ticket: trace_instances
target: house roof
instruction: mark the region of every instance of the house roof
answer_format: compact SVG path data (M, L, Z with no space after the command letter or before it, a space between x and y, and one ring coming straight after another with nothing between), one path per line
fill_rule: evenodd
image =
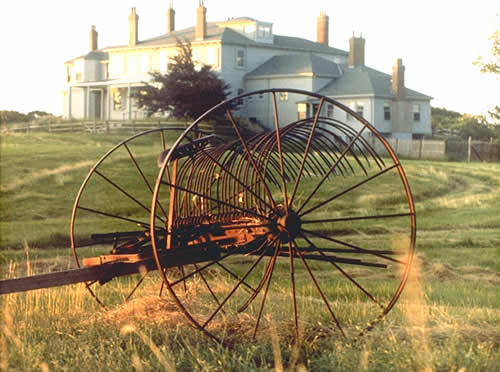
M106 60L108 57L107 53L103 52L98 50L99 51L93 51L86 54L72 59L65 62L66 63L71 63L78 59L97 60Z
M393 97L392 88L392 76L374 69L368 67L364 65L360 65L352 67L344 66L343 73L340 77L334 79L317 93L327 96L371 95L382 97ZM430 100L432 97L405 87L405 97L411 99L419 99Z
M311 74L330 77L339 77L341 72L337 64L324 58L311 54L296 54L294 55L286 55L274 56L254 70L246 74L245 78L253 78L274 76Z
M226 22L209 22L207 25L207 32L204 41L221 41L222 43L249 46L271 47L276 48L300 50L307 50L313 52L320 52L341 55L348 55L348 52L342 50L301 38L274 35L272 44L252 40L232 29L228 27L220 27ZM176 44L177 40L193 42L199 41L195 37L195 26L178 30L155 37L137 42L137 47L168 45ZM121 45L112 47L104 48L104 50L110 50L118 48L125 48L129 45ZM251 18L243 17L241 19L249 20Z

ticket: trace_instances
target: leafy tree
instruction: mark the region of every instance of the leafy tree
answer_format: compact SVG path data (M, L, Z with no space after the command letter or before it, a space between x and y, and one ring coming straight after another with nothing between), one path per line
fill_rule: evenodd
M32 120L37 119L44 116L53 116L53 115L47 112L41 111L32 111L27 114L27 116L28 120Z
M489 37L492 42L491 51L491 56L485 61L480 55L474 64L480 66L480 71L484 73L489 73L497 75L500 75L500 23L499 28ZM493 119L500 121L500 106L497 105L490 110L489 113Z
M467 114L463 114L458 123L458 132L461 138L466 140L470 137L474 140L488 141L494 136L494 132L491 125L487 122L485 116L475 116Z
M438 133L442 131L451 131L456 125L462 114L455 111L448 110L444 108L432 107L431 110L431 124L433 133Z
M440 134L449 137L459 137L465 140L467 140L469 136L476 140L489 141L491 137L495 138L497 134L494 129L494 126L488 123L484 115L476 116L468 114L463 114L443 108L432 107L432 128L434 134Z
M168 74L152 73L153 79L133 95L139 107L144 108L153 113L158 112L169 113L178 118L196 118L215 105L226 99L229 94L229 86L212 71L211 66L205 65L198 67L193 60L191 44L178 41L177 45L179 54L171 58ZM211 115L211 119L224 113L216 112Z
M0 124L5 124L19 122L24 122L29 121L29 120L28 116L22 113L16 111L4 110L0 110Z

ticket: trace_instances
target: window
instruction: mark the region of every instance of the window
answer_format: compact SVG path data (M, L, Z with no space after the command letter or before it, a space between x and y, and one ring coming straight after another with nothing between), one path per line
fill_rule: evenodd
M123 60L122 56L112 55L111 57L110 55L109 69L109 73L110 77L116 77L122 74L123 72Z
M414 121L420 121L420 105L418 104L414 104L413 107L413 117Z
M358 115L363 116L364 114L364 105L359 103L356 106L356 111Z
M168 56L167 52L160 52L159 57L159 68L160 72L164 73L168 71Z
M308 115L308 104L304 103L300 103L297 105L298 117L299 120L306 119Z
M319 108L319 104L313 104L313 116L316 116L316 114Z
M384 120L391 120L391 104L387 102L385 102L384 105Z
M212 66L216 66L218 65L217 60L218 60L217 55L217 49L212 47L210 47L206 49L206 64Z
M122 96L120 90L121 89L113 88L112 93L113 103L113 107L114 111L119 111L123 109L122 104Z
M149 54L148 54L145 53L140 55L140 72L144 72L143 73L151 71L150 70L150 61Z
M237 95L239 96L243 94L244 93L244 89L240 88L237 91ZM244 104L244 100L243 99L239 99L238 101L238 105L242 105Z
M244 68L246 64L245 59L245 50L243 49L238 49L236 52L236 66L240 68Z
M334 116L334 105L330 104L328 104L327 107L327 117L333 118Z
M288 92L280 92L280 101L288 101Z

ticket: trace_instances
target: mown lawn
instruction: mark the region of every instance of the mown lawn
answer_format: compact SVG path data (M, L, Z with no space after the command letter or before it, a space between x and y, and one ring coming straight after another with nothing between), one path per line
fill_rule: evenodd
M226 347L215 343L191 327L168 296L158 298L159 276L155 274L149 276L139 294L131 302L102 309L80 285L0 296L0 370L222 370L367 370L432 370L495 371L500 369L500 226L500 164L470 163L472 164L403 160L416 204L418 232L416 262L406 289L395 307L380 324L357 341L346 341L336 333L322 332L314 321L319 299L316 292L305 289L300 305L306 315L299 341L293 342L292 320L280 315L288 303L276 301L271 307L265 326L252 342L249 318L229 316L218 325L218 334L226 343ZM85 175L102 154L122 139L114 135L7 135L0 138L0 278L67 269L74 266L69 249L69 222L74 198ZM381 182L361 195L370 205L382 210L398 199ZM400 228L398 224L388 227L373 223L356 225L355 230L362 237L366 235L381 242ZM121 303L120 294L128 292L135 282L126 278L105 284L102 295L111 302ZM286 279L276 280L274 290L278 297L290 285ZM304 269L296 271L298 287L308 279ZM356 316L352 307L347 307L340 316ZM384 286L384 278L367 278L377 285Z

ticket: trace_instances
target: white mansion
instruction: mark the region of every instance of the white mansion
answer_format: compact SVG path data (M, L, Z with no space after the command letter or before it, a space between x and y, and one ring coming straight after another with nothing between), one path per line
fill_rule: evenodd
M245 17L210 23L206 19L206 9L201 0L196 16L196 24L192 27L175 31L175 12L172 6L167 10L167 25L165 34L148 40L138 40L138 16L134 7L129 17L129 43L124 45L99 49L95 26L90 27L90 53L64 62L67 73L67 87L64 93L64 116L68 118L114 120L141 118L146 114L135 106L131 94L147 81L151 80L150 72L168 73L169 58L177 53L177 40L189 41L192 45L194 59L200 63L211 65L231 87L232 95L268 88L290 88L311 91L333 98L361 114L384 135L400 138L420 137L431 133L431 122L430 97L404 87L404 67L401 60L397 59L390 75L365 66L364 38L352 36L349 52L330 47L328 41L328 16L322 12L317 19L317 42L273 34L272 24ZM313 112L316 102L298 102L291 96L281 97L288 106L281 122L288 123ZM238 113L266 124L273 113L266 105L246 101ZM327 104L322 115L337 117L344 121L350 119L344 112L333 110L333 106Z

